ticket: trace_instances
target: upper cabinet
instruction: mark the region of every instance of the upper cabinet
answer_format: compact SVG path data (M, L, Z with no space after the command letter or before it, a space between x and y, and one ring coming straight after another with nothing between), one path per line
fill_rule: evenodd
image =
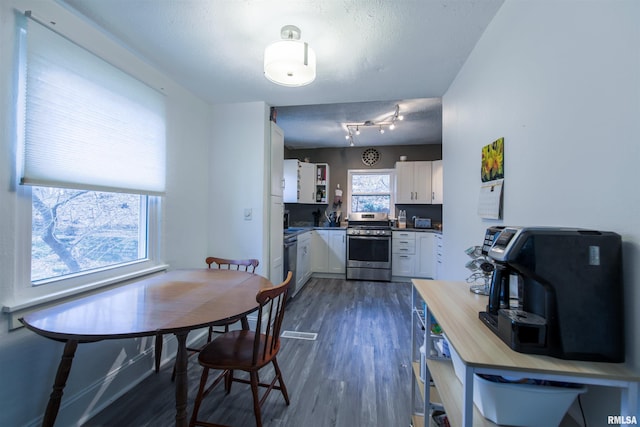
M284 178L285 184L283 198L285 203L327 204L327 199L329 180L329 166L326 164L314 164L305 162L301 162L296 159L288 159L284 161Z
M283 196L284 184L283 166L284 156L284 135L283 130L274 123L270 121L271 129L271 195L276 196Z
M433 161L396 162L395 166L396 174L396 183L395 204L442 204L442 160Z
M415 162L396 162L395 166L396 170L396 204L430 204L432 199L431 182L431 161L417 161Z
M443 164L442 160L432 161L432 176L431 180L432 190L432 204L443 204Z

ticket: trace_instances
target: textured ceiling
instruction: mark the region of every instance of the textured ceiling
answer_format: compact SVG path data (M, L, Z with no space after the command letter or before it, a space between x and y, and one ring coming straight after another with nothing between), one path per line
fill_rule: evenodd
M348 103L348 106L303 107L324 122L316 128L329 127L343 118L353 121L370 120L384 113L386 106L404 103L432 107L434 103L420 98L441 98L504 0L169 0L56 0L61 4L84 16L125 46L210 103L262 101L279 108L278 122L284 129L288 145L312 146L345 145L344 130L339 141L337 131L324 137L313 134L314 143L294 128L292 116L307 120L302 114L289 107ZM288 24L299 26L303 39L317 52L317 79L307 87L295 88L277 86L266 79L262 71L263 52L266 45L279 39L281 27ZM407 135L406 141L430 141L433 137L433 123L414 126L423 136ZM440 113L414 110L417 120L441 120ZM356 108L352 103L362 103L357 117L346 112Z

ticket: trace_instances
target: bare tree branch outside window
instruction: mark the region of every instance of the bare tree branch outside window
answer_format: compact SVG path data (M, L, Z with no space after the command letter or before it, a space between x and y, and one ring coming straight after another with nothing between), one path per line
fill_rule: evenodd
M31 278L32 282L106 267L133 261L146 257L146 215L141 215L147 196L119 193L114 193L41 187L32 187L32 241Z

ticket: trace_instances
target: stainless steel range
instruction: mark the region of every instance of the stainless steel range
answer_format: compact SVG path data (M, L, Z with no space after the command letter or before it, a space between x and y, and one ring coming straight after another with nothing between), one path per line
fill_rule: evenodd
M390 281L392 276L391 271L392 247L391 243L392 233L387 213L351 213L348 218L346 275L347 279Z

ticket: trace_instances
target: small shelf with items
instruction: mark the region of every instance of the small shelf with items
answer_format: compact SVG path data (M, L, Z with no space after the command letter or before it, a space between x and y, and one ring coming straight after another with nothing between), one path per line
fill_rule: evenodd
M455 372L450 353L449 345L445 337L446 331L442 330L436 318L433 315L414 285L412 289L412 372L412 427L436 427L440 425L434 418L447 418L450 425L462 425L462 405L463 387ZM496 425L481 415L478 408L473 406L473 426L487 427ZM425 388L427 380L430 386ZM429 421L425 423L427 413Z
M316 169L315 178L315 202L322 204L328 204L329 173L329 165L325 163L319 163L315 165Z
M433 378L427 373L427 360L442 354L435 343L439 340L443 340L443 336L436 322L430 315L426 305L413 287L412 298L412 409L411 425L415 427L438 426L433 417L443 416L444 409L440 395L434 384ZM425 418L431 420L425 425Z

